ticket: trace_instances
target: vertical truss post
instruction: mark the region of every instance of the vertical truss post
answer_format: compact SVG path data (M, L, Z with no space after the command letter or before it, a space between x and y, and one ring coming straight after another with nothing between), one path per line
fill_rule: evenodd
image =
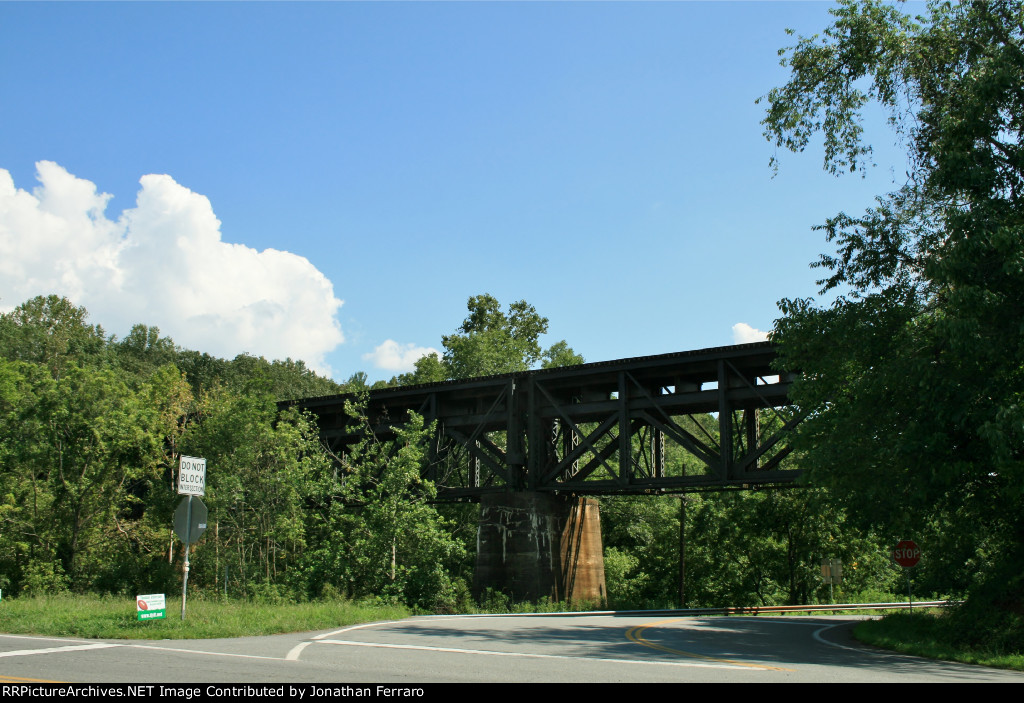
M580 442L580 438L571 424L566 423L563 427L562 438L562 458L566 457L577 448ZM579 469L579 460L575 459L566 470L565 475L565 479L570 479L578 473Z
M748 408L744 413L744 418L746 434L746 454L753 455L758 447L759 437L759 409L755 408ZM755 455L749 466L745 466L744 471L757 470L759 462L758 457Z
M542 464L542 470L545 476L553 466L557 465L560 459L559 454L559 437L562 425L561 420L557 419L544 420L544 433L545 441L543 446L544 456Z
M430 393L421 406L421 410L425 424L434 423L428 455L427 478L433 482L438 484L440 476L439 469L443 456L442 442L444 436L443 421L438 418L436 393Z
M556 418L545 421L545 434L547 439L545 443L545 450L546 456L544 464L545 471L559 460L558 452L559 446L559 435L562 430L560 420Z
M533 443L538 429L539 413L534 412L535 405L532 379L521 379L518 387L515 378L509 378L507 382L506 395L507 418L506 431L506 457L508 476L508 489L513 490L534 489L539 472L537 464L541 459L541 452L534 451L539 445ZM526 447L524 447L523 436L524 428L528 434ZM525 415L526 429L522 424L522 419Z
M426 477L434 483L439 483L440 474L439 469L443 456L442 437L443 439L443 428L440 421L434 427L434 431L430 441Z
M469 486L474 488L479 487L480 483L481 465L481 461L478 455L472 451L468 451L468 456L467 481ZM473 444L475 449L479 451L482 446L481 441L477 440Z
M633 476L631 431L629 413L629 388L626 377L626 373L619 371L618 376L618 422L619 462L619 483L624 486L629 485Z
M662 478L665 474L665 440L664 433L660 428L652 426L651 441L651 462L654 478Z
M725 360L719 360L717 364L718 388L720 460L719 475L720 480L726 480L731 476L733 468L733 436L732 409L728 401L728 393L729 381Z

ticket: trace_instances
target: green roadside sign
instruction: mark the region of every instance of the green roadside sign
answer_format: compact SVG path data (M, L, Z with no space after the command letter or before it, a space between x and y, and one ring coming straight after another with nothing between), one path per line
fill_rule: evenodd
M136 596L137 612L137 620L141 621L144 620L166 618L166 609L165 594L150 594Z

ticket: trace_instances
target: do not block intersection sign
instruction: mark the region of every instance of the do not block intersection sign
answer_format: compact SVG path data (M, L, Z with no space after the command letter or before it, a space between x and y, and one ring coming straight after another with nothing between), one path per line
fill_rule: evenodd
M186 456L181 456L178 478L178 494L198 496L203 496L205 492L206 459Z

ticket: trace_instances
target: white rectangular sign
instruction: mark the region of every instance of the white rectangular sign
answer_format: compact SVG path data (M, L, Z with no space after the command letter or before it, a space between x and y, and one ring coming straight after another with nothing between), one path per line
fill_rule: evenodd
M181 456L178 478L178 485L177 494L203 496L205 492L206 459L186 456Z
M136 596L137 608L137 620L144 620L166 618L166 609L165 594L150 594Z

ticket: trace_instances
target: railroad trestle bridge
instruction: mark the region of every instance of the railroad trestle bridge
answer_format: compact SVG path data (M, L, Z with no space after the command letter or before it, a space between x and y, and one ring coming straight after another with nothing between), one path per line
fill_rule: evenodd
M527 491L583 495L671 492L793 482L801 472L780 465L791 449L785 439L800 418L789 411L788 391L794 374L773 371L774 349L764 342L429 384L381 389L369 392L366 413L378 438L393 437L392 426L404 422L412 410L435 424L425 476L438 486L438 500L478 499L487 494ZM344 404L356 396L340 395L286 402L315 414L323 443L339 457L362 437L362 429L345 413ZM678 451L666 453L666 444L676 445Z
M394 437L393 427L406 421L411 410L434 425L424 475L437 485L439 501L480 501L482 505L475 591L495 585L519 597L604 598L604 577L597 502L590 495L679 493L793 483L802 473L783 464L791 450L787 436L802 418L790 405L788 393L795 374L772 368L777 354L769 342L762 342L429 384L369 391L365 414L379 439ZM284 402L315 414L323 443L337 456L343 456L366 432L344 409L352 394Z

